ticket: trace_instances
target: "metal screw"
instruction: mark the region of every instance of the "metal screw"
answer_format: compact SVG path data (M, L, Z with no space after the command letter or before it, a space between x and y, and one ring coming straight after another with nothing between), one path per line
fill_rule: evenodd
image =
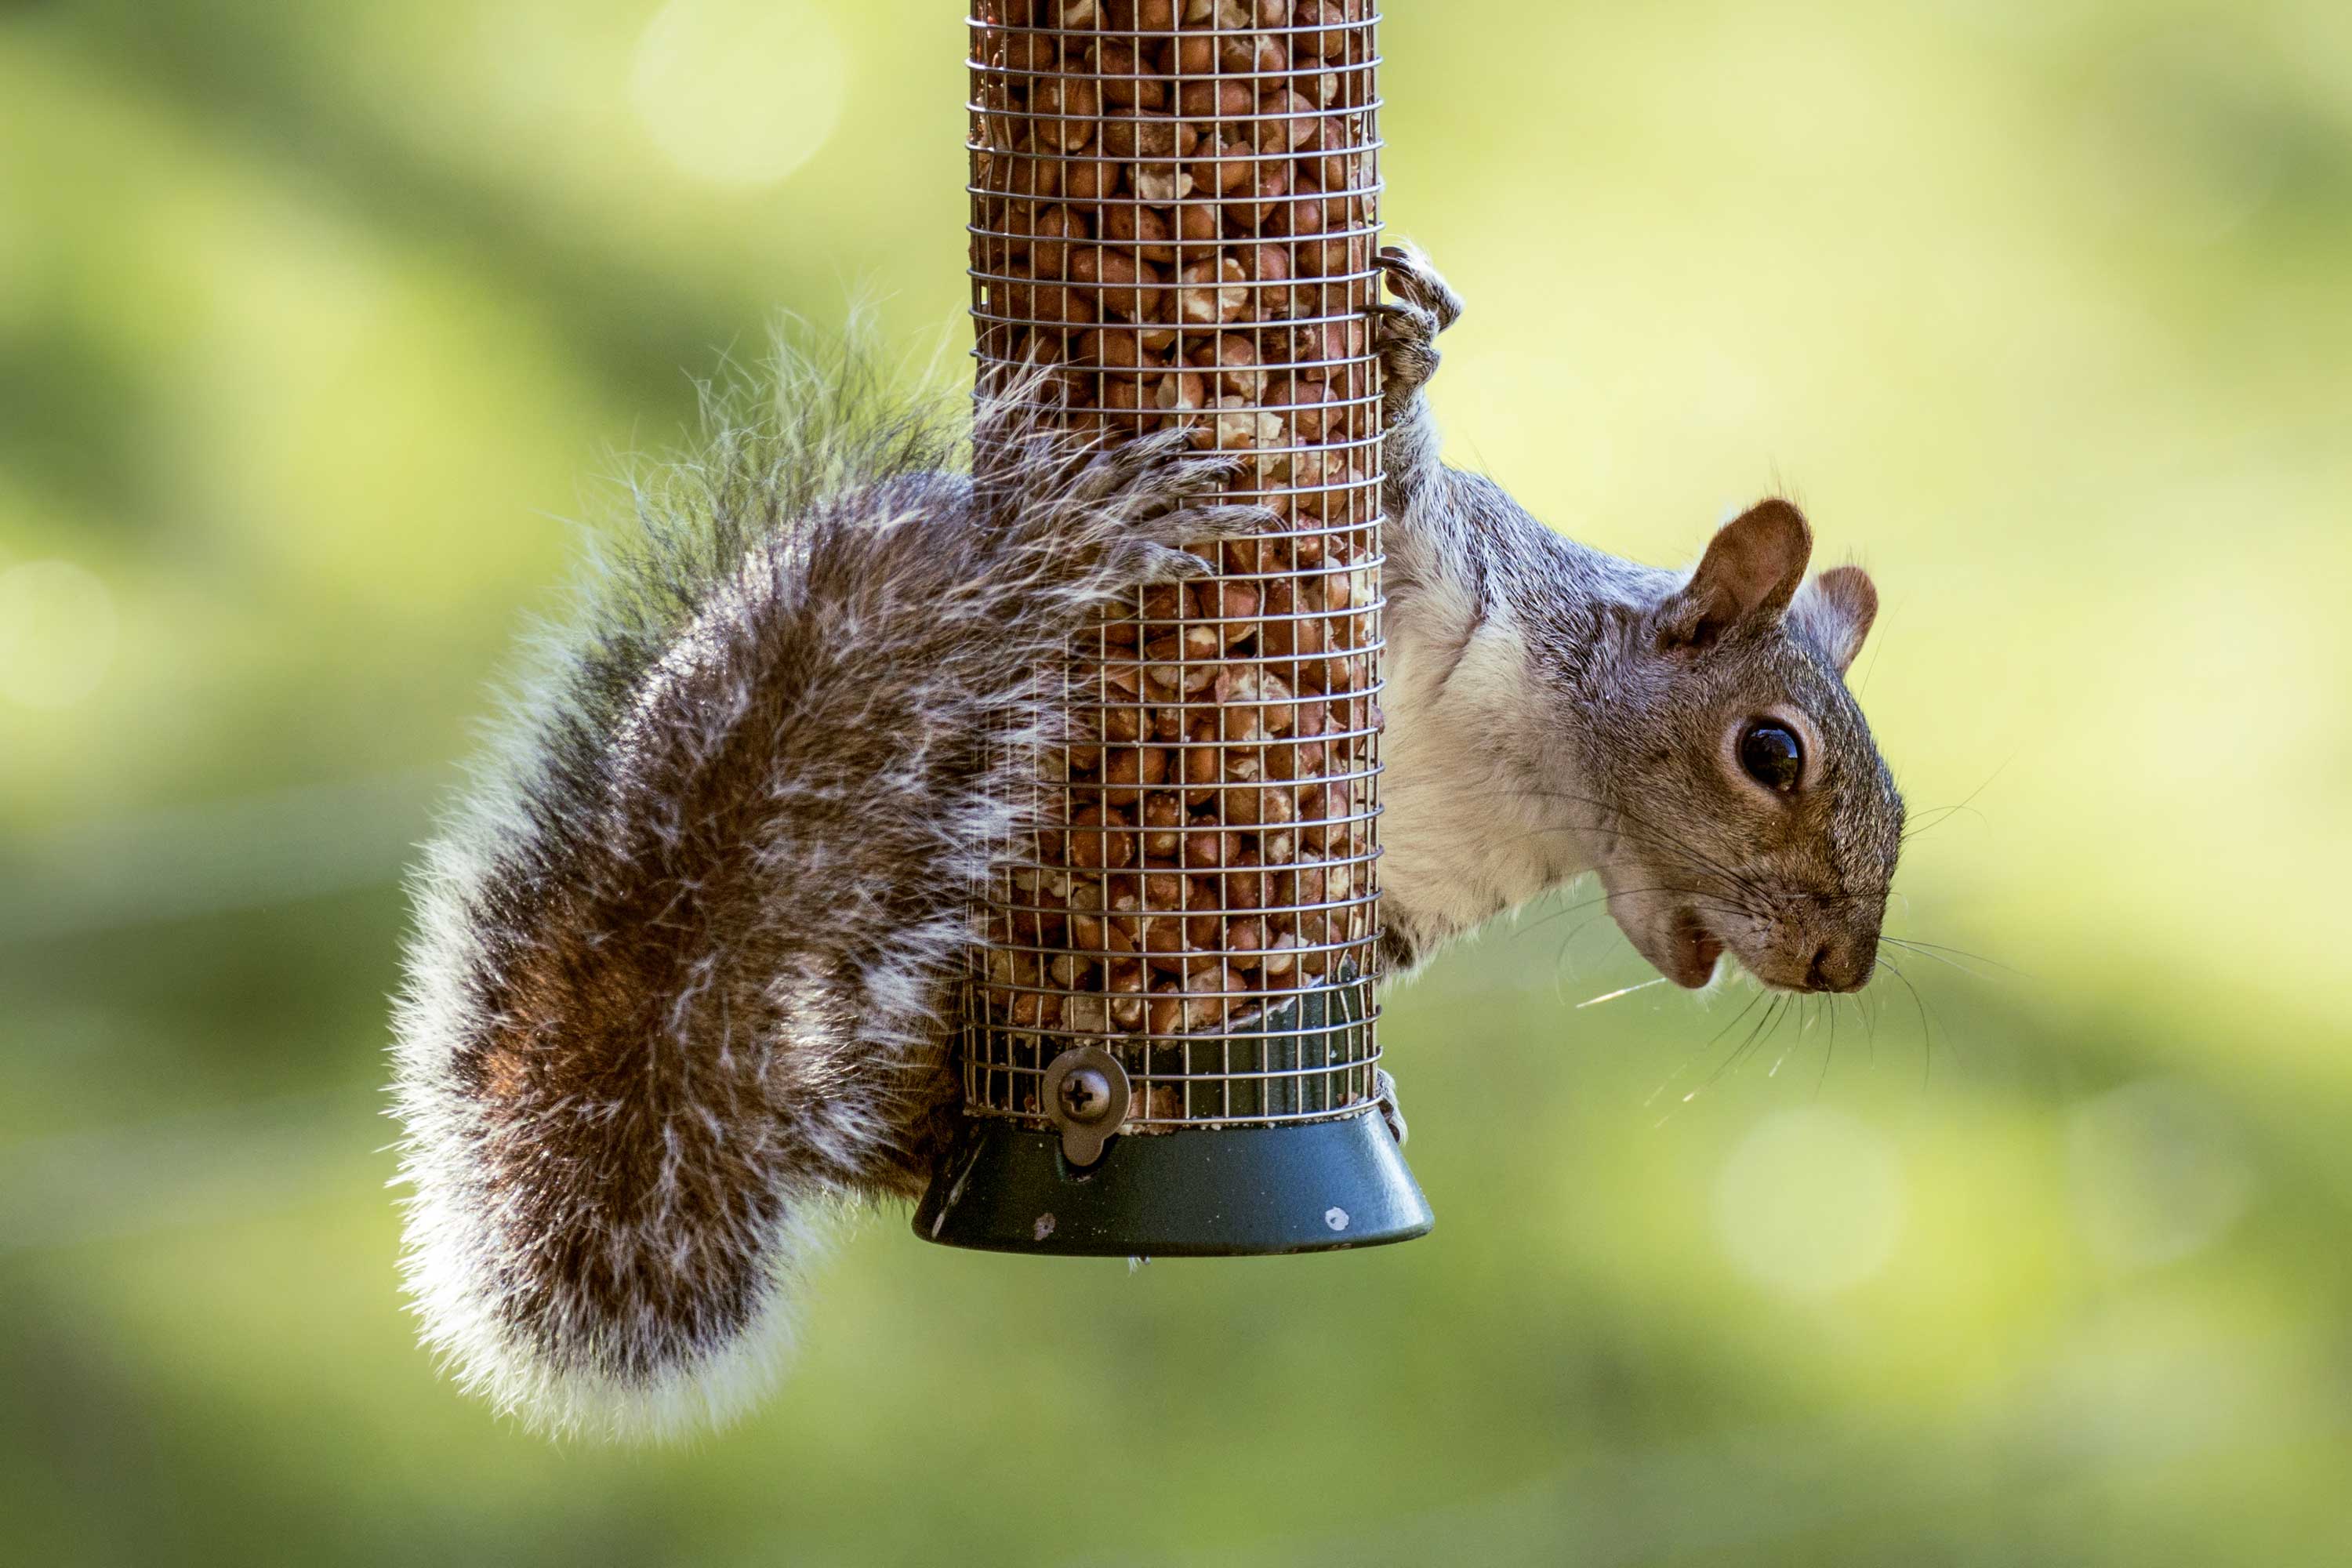
M1075 1168L1089 1167L1101 1158L1107 1142L1118 1133L1129 1102L1129 1088L1124 1069L1115 1058L1097 1047L1076 1047L1057 1056L1048 1068L1044 1090L1048 1099L1050 1113L1060 1128L1063 1156Z
M1086 1067L1068 1072L1058 1088L1062 1110L1073 1121L1085 1123L1099 1121L1108 1113L1111 1100L1111 1087L1106 1076L1097 1068Z

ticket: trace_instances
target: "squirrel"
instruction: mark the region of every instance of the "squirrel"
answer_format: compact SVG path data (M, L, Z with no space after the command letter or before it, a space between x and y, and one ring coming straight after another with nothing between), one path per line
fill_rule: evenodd
M1038 809L1015 741L1050 746L1068 733L1055 666L1081 624L1137 585L1209 573L1192 548L1275 526L1264 509L1217 500L1235 465L1171 431L1095 450L1024 414L1019 395L978 403L965 466L951 419L892 400L856 369L787 384L772 417L729 429L636 498L641 541L606 577L412 878L415 909L393 1047L405 1212L404 1284L427 1343L467 1385L541 1429L653 1436L726 1421L764 1393L792 1333L787 1298L846 1200L919 1196L959 1111L948 1040L956 984L993 850ZM1678 985L1704 985L1727 953L1770 987L1850 992L1867 981L1901 837L1902 802L1843 679L1874 619L1875 592L1855 566L1806 577L1811 535L1795 506L1769 499L1721 527L1694 571L1648 569L1565 541L1484 478L1444 468L1424 391L1461 302L1418 250L1389 247L1372 338L1382 364L1389 620L1382 946L1391 979L1496 915L1590 871L1636 950Z

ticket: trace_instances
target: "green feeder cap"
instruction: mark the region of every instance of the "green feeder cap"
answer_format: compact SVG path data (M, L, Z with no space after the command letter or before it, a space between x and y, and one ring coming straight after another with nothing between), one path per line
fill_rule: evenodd
M1052 1128L1002 1115L970 1117L916 1213L916 1233L941 1244L992 1250L1087 1256L1221 1256L1280 1254L1363 1247L1409 1239L1428 1232L1433 1219L1384 1116L1375 1105L1318 1116L1320 1105L1283 1100L1288 1117L1126 1131L1131 1089L1115 1039L1065 1049L1042 1075L1038 1107ZM1272 1016L1253 1049L1260 1062L1296 1064L1328 1048L1328 1026L1360 1019L1342 991L1297 998ZM1297 1094L1296 1088L1258 1090L1258 1110L1272 1093ZM1296 1085L1278 1069L1271 1083Z
M1079 1256L1237 1256L1297 1253L1386 1244L1423 1236L1434 1218L1377 1109L1339 1118L1282 1125L1213 1128L1112 1137L1095 1163L1082 1170L1068 1163L1060 1132L1030 1129L1002 1120L973 1121L930 1187L914 1217L916 1234L942 1244L989 1250Z

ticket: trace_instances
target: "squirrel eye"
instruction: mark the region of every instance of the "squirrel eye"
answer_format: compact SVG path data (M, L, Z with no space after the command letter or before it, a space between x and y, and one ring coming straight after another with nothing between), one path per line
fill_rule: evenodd
M1743 769L1756 781L1777 793L1787 795L1795 791L1802 773L1803 752L1798 737L1787 727L1770 721L1751 723L1743 733L1738 743L1738 757Z

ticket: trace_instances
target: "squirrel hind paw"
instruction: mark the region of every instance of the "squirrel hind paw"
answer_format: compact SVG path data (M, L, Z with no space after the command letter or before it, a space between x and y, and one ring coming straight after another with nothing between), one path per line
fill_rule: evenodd
M1073 499L1092 502L1111 501L1129 497L1181 496L1215 488L1218 481L1201 479L1189 430L1174 428L1147 434L1105 447L1092 455L1070 486Z
M1169 510L1139 525L1118 552L1118 575L1131 583L1149 584L1191 579L1213 574L1218 568L1189 547L1279 531L1280 521L1269 508L1247 504L1227 504Z
M1386 277L1390 290L1408 304L1428 312L1433 320L1433 332L1441 332L1458 321L1465 308L1463 300L1434 267L1424 251L1409 242L1399 242L1381 247L1375 258Z
M1383 400L1392 415L1433 377L1442 359L1434 341L1440 329L1436 316L1427 309L1413 303L1379 302L1366 308L1373 314L1372 345L1383 369Z
M1148 523L1150 536L1165 542L1179 545L1242 538L1282 530L1281 518L1268 507L1255 503L1223 503L1171 509L1154 517Z
M1242 475L1246 464L1240 455L1226 451L1191 451L1192 430L1170 433L1182 436L1187 448L1168 459L1156 488L1170 497L1183 499L1207 495L1231 487Z
M1152 543L1139 543L1125 564L1129 568L1118 575L1139 585L1185 581L1213 575L1216 569L1211 562L1186 550Z

